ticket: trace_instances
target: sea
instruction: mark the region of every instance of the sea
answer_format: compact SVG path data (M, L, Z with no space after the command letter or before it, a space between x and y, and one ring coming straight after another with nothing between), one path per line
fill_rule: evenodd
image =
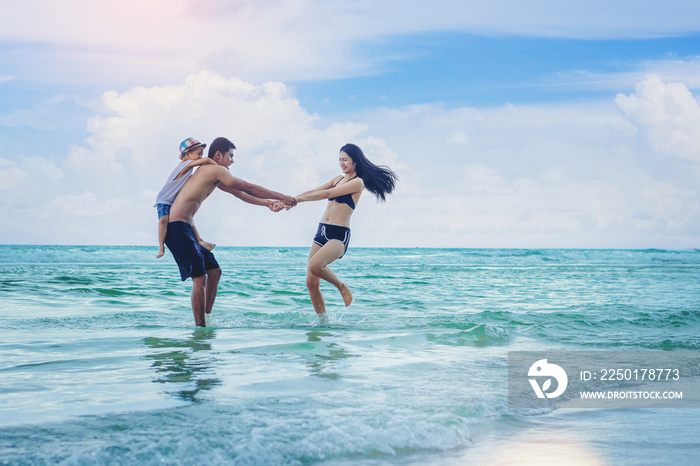
M313 311L304 283L308 248L217 247L214 252L224 270L210 328L195 328L190 303L191 281L182 282L171 255L156 260L157 247L109 246L1 246L0 251L0 465L305 465L507 465L511 464L672 465L700 464L700 410L695 408L578 408L514 409L508 405L508 353L518 351L638 351L649 352L700 351L700 250L425 249L353 248L330 267L351 287L355 300L347 309L335 287L324 282L328 318L320 320Z

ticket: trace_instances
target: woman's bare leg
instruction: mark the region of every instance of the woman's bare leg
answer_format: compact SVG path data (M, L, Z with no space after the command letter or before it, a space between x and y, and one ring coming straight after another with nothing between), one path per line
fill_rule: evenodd
M314 243L311 248L307 270L307 286L315 311L319 314L325 313L326 310L323 296L320 290L320 279L325 280L337 287L340 292L346 306L349 306L353 299L349 287L339 279L335 273L328 266L329 264L341 257L344 253L344 245L337 241L329 241L322 247Z
M325 301L320 290L320 277L312 274L309 270L307 265L307 271L306 282L313 307L317 314L325 314L326 310L325 305ZM322 247L313 242L309 256L309 265L314 256Z

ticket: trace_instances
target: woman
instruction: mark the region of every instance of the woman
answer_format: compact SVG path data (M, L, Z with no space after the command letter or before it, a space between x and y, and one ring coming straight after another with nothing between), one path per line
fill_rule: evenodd
M320 289L320 279L326 280L336 286L340 292L346 306L351 304L353 297L349 287L338 278L328 265L343 256L347 250L350 237L350 219L365 188L384 202L386 195L394 190L398 176L387 167L376 166L367 159L360 148L353 144L347 144L340 149L339 162L343 175L335 177L324 185L296 196L297 203L327 199L329 200L310 251L308 264L306 281L312 303L317 314L324 315L326 311L325 302Z

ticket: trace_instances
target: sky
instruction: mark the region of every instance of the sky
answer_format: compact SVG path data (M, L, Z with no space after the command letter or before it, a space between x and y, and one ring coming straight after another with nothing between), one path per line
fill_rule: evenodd
M352 218L352 247L558 248L699 248L700 242L700 5L696 0L593 0L586 2L499 0L368 1L276 0L165 0L98 2L91 0L0 0L4 17L0 43L0 244L151 245L157 250L156 194L178 161L178 144L189 136L209 144L217 136L229 137L237 146L232 175L292 196L313 188L340 174L337 151L348 141L359 145L372 162L392 168L401 179L384 204L365 191ZM195 220L203 239L224 246L309 246L325 207L324 201L303 203L287 212L273 213L217 191L204 203Z

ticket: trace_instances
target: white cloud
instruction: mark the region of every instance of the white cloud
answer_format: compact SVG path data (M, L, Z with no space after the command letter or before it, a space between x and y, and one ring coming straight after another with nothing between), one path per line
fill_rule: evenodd
M0 166L3 167L0 171L0 191L10 189L18 183L26 178L26 174L24 171L17 167L16 163L11 161L0 158Z
M88 121L89 136L83 145L74 145L59 167L66 179L49 177L55 170L32 170L29 179L0 203L17 221L2 227L2 236L16 242L35 237L36 219L53 222L53 233L46 242L148 244L155 238L156 216L152 205L164 179L178 161L178 147L181 140L191 136L208 143L216 136L228 136L238 147L232 173L247 180L292 195L319 185L338 173L338 150L345 142L354 141L375 152L376 163L397 164L397 157L379 138L361 137L368 129L365 124L349 122L325 122L304 110L285 85L272 82L257 86L237 79L226 79L215 73L202 72L188 77L181 86L136 87L121 93L111 91L103 94L103 110ZM322 213L323 204L289 213L273 214L265 209L244 205L230 195L217 192L207 202L197 220L203 235L219 244L269 244L308 243L305 232L296 222L303 217L302 225L313 225ZM281 230L286 214L294 221Z
M678 58L671 58L650 60L632 61L622 64L626 71L618 72L608 72L600 73L582 70L561 71L541 80L538 85L542 86L575 90L591 90L611 92L617 92L621 89L630 89L651 74L658 76L665 82L681 82L690 89L700 89L700 56L690 56L682 59Z
M419 245L424 237L439 246L511 247L694 247L700 234L697 227L700 216L700 194L696 188L700 167L695 159L670 165L664 151L669 147L677 148L677 130L697 134L694 99L686 90L674 85L656 95L664 98L651 99L647 83L641 83L636 93L630 96L631 102L644 101L644 105L632 105L633 113L620 113L614 102L536 106L506 106L488 109L446 109L442 106L428 105L374 111L364 117L374 134L379 134L409 168L403 175L399 193L382 220L399 225L403 212L416 212L410 217L418 219L411 227L402 229L407 245ZM665 115L662 121L650 125L648 120L659 114ZM639 139L638 134L654 134L657 140ZM454 134L460 134L464 144L453 145Z
M409 2L394 0L378 2L327 2L316 0L238 0L234 2L219 0L151 0L147 2L128 0L114 3L85 0L26 0L7 7L0 39L10 42L36 44L23 52L23 67L42 66L52 80L147 83L177 82L189 73L209 69L225 76L236 76L256 83L271 78L284 81L333 78L363 75L382 69L387 57L366 55L361 47L369 42L379 42L388 37L435 31L458 31L475 34L578 38L586 39L669 36L696 32L699 26L700 4L692 0L654 1L615 1L564 2L552 0L533 3L511 0L457 2L453 0L437 0L430 2Z
M664 83L657 75L649 75L636 86L636 93L628 96L620 94L615 100L628 119L636 125L641 133L649 142L654 150L660 154L675 156L700 162L700 107L692 94L683 83Z
M284 83L253 84L207 71L191 75L181 85L132 88L122 93L108 92L103 96L103 110L89 121L90 137L56 165L35 157L6 164L26 173L26 179L16 178L0 200L3 217L12 219L0 226L2 242L31 242L109 244L156 244L156 219L152 203L165 177L178 160L177 144L189 136L208 142L221 135L231 138L238 147L232 174L287 194L296 194L321 184L338 173L337 151L345 142L356 142L375 163L390 165L402 178L386 204L378 203L365 192L352 221L354 246L543 247L695 247L700 236L700 196L697 189L698 159L689 155L696 142L697 104L686 88L650 77L639 85L635 93L606 102L580 104L449 109L437 104L368 111L352 121L328 121L303 109ZM218 191L205 202L196 219L203 238L224 245L308 245L325 206L322 202L303 204L293 210L277 214L244 203ZM688 141L676 137L677 130L688 136ZM52 224L51 234L43 233Z
M229 137L238 147L233 170L239 169L261 180L285 180L286 188L293 187L292 179L300 178L321 183L317 170L320 162L327 162L329 154L336 158L337 149L350 137L354 137L368 129L364 125L352 123L335 123L323 126L319 118L306 112L283 84L270 82L258 86L236 79L226 79L212 72L201 72L189 76L183 85L173 86L137 87L122 93L108 92L103 96L104 114L93 117L89 123L90 136L85 147L74 147L66 163L69 168L105 190L110 188L106 180L130 183L135 176L140 186L155 187L178 161L178 147L181 140L191 136L205 142L222 135Z
M481 195L486 194L501 194L503 195L512 194L512 189L509 183L499 174L492 168L482 164L475 164L465 166L465 175L463 179L464 187L465 192L474 193Z
M458 130L453 132L447 140L447 144L463 145L467 143L469 139L464 130Z

